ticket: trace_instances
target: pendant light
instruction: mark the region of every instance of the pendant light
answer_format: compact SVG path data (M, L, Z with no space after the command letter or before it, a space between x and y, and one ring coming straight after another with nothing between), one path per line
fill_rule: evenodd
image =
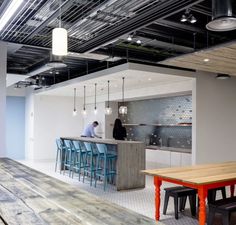
M84 99L83 108L82 112L83 116L87 116L85 115L87 114L85 104L86 106L86 86L84 86Z
M61 13L62 15L61 8L61 0L59 0L59 28L54 28L52 32L52 54L55 55L60 56L64 56L68 54L68 37L67 30L61 27Z
M76 88L74 88L74 103L73 116L76 116L77 115L76 104Z
M112 113L112 109L109 104L109 90L110 86L110 82L108 79L108 96L107 107L105 109L105 114L107 115L111 115Z
M124 105L124 81L125 77L123 77L122 80L123 80L122 83L122 104L119 108L119 113L122 114L122 115L127 114L127 106Z
M95 116L97 114L97 110L96 101L96 97L97 87L97 83L95 83L95 99L94 112Z

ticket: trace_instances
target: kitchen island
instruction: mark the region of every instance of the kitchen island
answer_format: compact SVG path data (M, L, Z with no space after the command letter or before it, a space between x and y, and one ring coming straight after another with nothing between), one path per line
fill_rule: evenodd
M65 139L83 141L89 142L106 144L115 146L117 152L116 173L116 179L115 183L117 191L122 190L141 188L145 188L145 177L140 171L145 169L145 164L146 160L145 155L145 146L143 142L133 141L122 141L111 139L102 139L82 137L61 137L61 139Z

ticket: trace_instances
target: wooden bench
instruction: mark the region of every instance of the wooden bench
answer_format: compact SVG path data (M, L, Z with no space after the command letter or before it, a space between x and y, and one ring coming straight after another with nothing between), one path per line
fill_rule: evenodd
M233 198L228 198L220 200L218 200L209 204L209 212L208 221L208 225L212 225L214 219L215 213L219 213L222 214L223 225L229 225L230 223L230 217L232 212L236 212L236 197L231 197Z
M152 219L112 203L110 203L77 188L71 185L65 183L32 169L12 160L4 158L0 158L0 215L0 224L19 225L44 225L48 224L57 225L83 225L87 224L98 225L124 224L135 225L157 225L156 221ZM162 223L158 223L158 225L163 225Z

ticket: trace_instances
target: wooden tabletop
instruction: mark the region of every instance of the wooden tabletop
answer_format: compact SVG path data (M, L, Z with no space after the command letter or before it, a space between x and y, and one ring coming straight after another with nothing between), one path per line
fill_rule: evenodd
M0 158L0 215L0 224L19 225L89 225L122 225L126 224L131 225L156 225L157 222L152 219L125 208L101 199L78 188L72 185L67 184L30 168L10 159ZM161 225L164 225L161 223L157 223Z
M232 161L234 162L230 162L211 164L200 165L184 167L167 168L161 169L145 170L141 172L143 172L148 175L155 176L157 176L174 180L188 183L197 184L206 184L226 181L235 180L236 180L236 161Z

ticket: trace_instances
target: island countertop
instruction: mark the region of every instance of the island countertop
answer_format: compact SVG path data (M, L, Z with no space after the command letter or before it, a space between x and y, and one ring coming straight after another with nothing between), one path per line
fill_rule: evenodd
M120 143L125 144L143 144L143 142L137 141L120 140L110 139L95 138L83 137L60 137L63 139L77 140L86 141L97 143L112 144L116 145Z

